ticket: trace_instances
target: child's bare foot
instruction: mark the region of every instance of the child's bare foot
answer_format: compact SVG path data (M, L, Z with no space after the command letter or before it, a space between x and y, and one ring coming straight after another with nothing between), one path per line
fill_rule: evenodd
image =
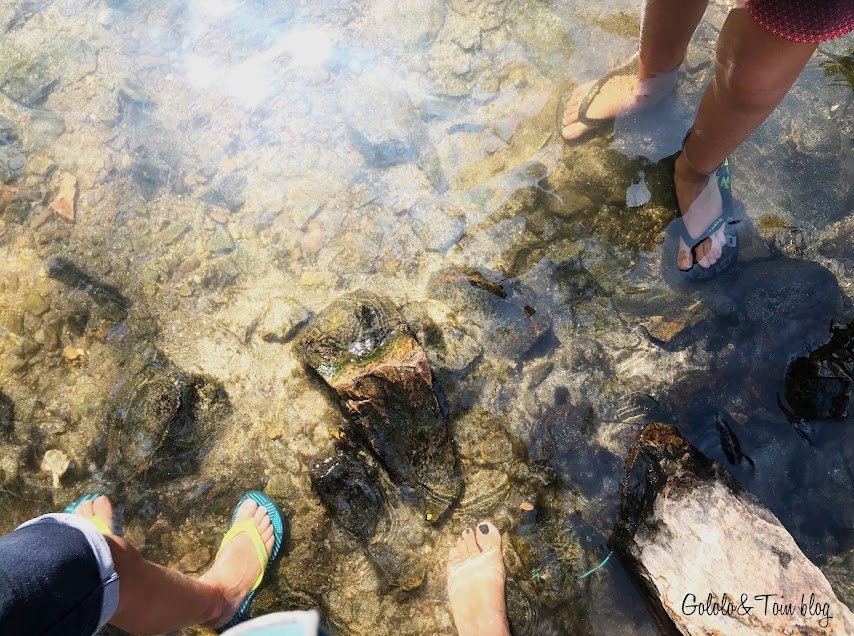
M113 510L110 500L105 496L102 495L93 500L87 500L80 504L73 513L91 521L96 517L101 520L112 533L113 529Z
M488 522L481 522L475 529L467 528L450 552L447 570L448 591L453 618L460 636L510 636L506 614L505 597L505 574L501 546L501 536L495 526Z
M645 71L642 66L640 61L636 71L617 72L606 80L583 113L583 103L590 92L600 80L594 80L576 88L567 103L562 120L562 137L567 140L576 139L592 128L582 120L608 120L653 106L673 91L677 80L676 70L655 74Z
M674 177L679 208L682 212L682 219L690 236L701 236L722 213L722 202L721 195L714 176L698 172L690 166L683 153L677 158ZM710 268L721 256L726 240L724 228L720 229L696 247L694 251L699 265L704 268ZM679 269L683 271L690 270L694 263L690 248L681 237L677 260Z
M261 564L252 541L246 533L241 533L228 542L216 559L210 570L200 577L200 581L220 589L225 601L223 611L208 624L216 628L228 622L237 611L244 598L250 591L261 570ZM273 527L266 509L248 498L240 507L235 520L235 524L246 519L251 519L257 528L267 549L268 558L271 555L275 540Z

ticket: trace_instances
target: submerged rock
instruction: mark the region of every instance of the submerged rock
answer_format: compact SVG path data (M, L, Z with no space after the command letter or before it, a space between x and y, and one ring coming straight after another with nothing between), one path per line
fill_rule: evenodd
M796 416L807 419L842 419L847 416L854 370L854 320L846 328L835 329L828 343L814 350L807 356L797 358L790 363L786 372L786 398Z
M705 457L681 437L675 428L661 424L648 424L626 460L627 474L622 484L619 519L612 540L613 547L649 604L663 633L700 635L713 633L740 634L850 634L854 628L854 616L837 598L823 573L809 561L776 517L740 485L720 464Z
M337 300L319 314L315 323L303 331L296 343L296 349L305 363L314 370L336 391L355 426L355 435L374 453L393 479L413 489L424 502L429 520L439 519L459 496L462 486L452 442L434 390L429 360L410 329L397 310L388 300L367 292L358 292Z
M115 385L107 402L104 419L107 438L107 464L121 475L131 480L138 480L141 475L155 478L180 476L195 469L199 461L211 446L218 420L228 413L229 407L227 395L217 383L201 377L184 374L159 353Z
M488 355L516 359L524 356L551 327L551 318L546 312L533 306L535 302L531 293L517 284L515 288L507 281L495 281L474 270L468 271L449 270L435 275L430 285L430 296L446 305L456 316L458 321L476 335Z
M407 537L419 523L419 519L413 519L397 497L393 497L394 488L384 488L381 472L368 458L356 453L340 453L316 465L313 471L312 480L313 487L332 518L365 548L370 560L379 568L390 584L408 591L420 586L426 575L427 561L407 546Z
M122 295L118 289L110 285L101 282L91 275L85 272L72 262L62 256L57 256L50 259L48 263L48 276L64 284L73 289L78 289L84 291L99 305L107 308L116 320L123 321L132 305L132 301Z
M8 441L14 431L14 402L7 396L0 391L0 440L4 440Z

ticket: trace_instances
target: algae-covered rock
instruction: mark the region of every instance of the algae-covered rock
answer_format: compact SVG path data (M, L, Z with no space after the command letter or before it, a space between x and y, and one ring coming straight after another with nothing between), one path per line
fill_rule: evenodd
M429 519L437 520L458 497L462 486L452 442L434 389L429 359L398 311L388 300L367 292L359 292L338 299L319 314L314 324L304 330L296 343L296 349L306 365L314 369L341 398L348 415L356 426L356 434L377 457L393 479L413 488L424 503Z

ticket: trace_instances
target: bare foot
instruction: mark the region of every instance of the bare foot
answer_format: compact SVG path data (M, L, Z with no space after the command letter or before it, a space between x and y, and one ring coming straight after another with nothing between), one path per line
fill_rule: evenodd
M722 199L714 174L710 175L698 172L689 165L683 154L677 158L674 177L679 208L682 212L682 219L690 236L701 236L722 213ZM720 258L726 241L724 227L717 231L694 249L697 261L702 268L709 268ZM690 270L694 263L690 248L681 237L677 260L679 269L683 271Z
M505 598L505 574L501 546L501 536L495 526L488 522L481 522L475 529L467 528L450 552L447 570L448 591L453 618L460 636L510 636L509 627L506 615Z
M102 495L93 500L88 500L79 505L73 513L91 521L95 517L99 518L110 530L113 534L113 510L110 500L105 496Z
M589 106L586 116L591 119L613 119L620 115L632 113L655 105L674 90L677 78L676 70L655 74L647 73L639 68L639 74L616 75L607 80ZM579 120L579 110L582 103L598 79L576 87L567 103L562 120L562 135L565 140L577 139L591 128Z
M250 591L261 570L261 565L252 541L245 532L234 537L219 554L210 570L198 578L202 582L214 586L220 590L225 600L223 611L208 624L216 628L228 622L237 611L244 598ZM274 533L267 509L248 498L241 506L235 519L235 523L251 518L264 542L269 558L274 545Z

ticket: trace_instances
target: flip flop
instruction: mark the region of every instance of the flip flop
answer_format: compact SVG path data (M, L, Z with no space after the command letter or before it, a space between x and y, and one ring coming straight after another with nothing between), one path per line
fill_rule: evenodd
M688 270L679 270L679 275L683 280L696 282L709 280L718 276L730 268L737 262L739 249L738 238L735 226L738 222L733 219L733 204L731 186L730 162L727 158L717 170L714 175L722 200L722 212L701 235L695 237L690 234L685 226L681 212L676 224L680 237L690 248L693 261L692 267ZM721 257L709 268L703 268L698 262L695 250L704 241L718 231L722 226L724 230L725 242L722 249Z
M82 504L88 501L93 501L99 497L101 493L96 492L82 495L66 506L63 512L69 514L74 514ZM114 534L113 530L100 518L96 516L89 520L102 534Z
M609 71L595 82L588 91L578 108L578 121L589 128L579 137L569 140L564 139L568 143L572 143L581 139L590 132L614 122L614 118L591 118L586 115L592 103L599 94L601 90L607 82L615 77L629 75L633 76L637 75L638 52L635 52L627 61L618 67ZM558 133L563 140L562 132L563 131L562 120L568 98L572 93L568 90L558 103L557 123Z
M244 532L248 534L254 546L262 568L250 591L243 600L237 611L230 621L218 630L223 631L234 626L248 618L251 602L266 573L267 567L277 556L285 538L285 516L273 499L259 491L250 491L241 497L234 509L231 517L230 528L223 538L216 558L218 558L226 544L238 535ZM267 556L266 547L258 530L252 520L247 519L235 524L236 516L241 506L247 499L251 499L267 510L274 532L274 544L271 554Z

